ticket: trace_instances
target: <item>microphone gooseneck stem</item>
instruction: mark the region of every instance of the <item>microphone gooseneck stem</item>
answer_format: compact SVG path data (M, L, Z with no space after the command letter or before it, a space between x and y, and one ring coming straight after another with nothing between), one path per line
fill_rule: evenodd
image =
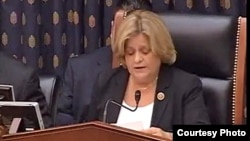
M132 112L136 111L138 107L138 105L137 103L135 109L131 109L125 106L120 104L117 102L113 100L111 101L110 102L118 106L120 106Z
M109 104L111 100L110 98L105 104L105 106L103 116L103 122L106 123L107 119L106 121L107 113L107 109Z
M136 111L138 107L141 96L141 93L138 89L135 93L135 95L136 107L133 109L131 109L121 104L120 104L114 100L110 99L106 101L103 114L103 122L106 123L107 123L107 111L109 103L112 103L120 107L122 107L132 112Z
M103 116L103 122L106 123L107 121L107 111L109 103L112 103L120 107L122 107L132 112L136 111L138 107L138 103L136 103L136 105L135 109L131 109L121 104L120 104L117 102L113 100L109 99L105 104L105 106Z

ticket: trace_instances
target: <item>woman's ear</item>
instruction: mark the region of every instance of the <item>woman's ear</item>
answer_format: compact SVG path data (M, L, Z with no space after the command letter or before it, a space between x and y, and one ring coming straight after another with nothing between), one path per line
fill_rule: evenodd
M110 37L111 39L114 31L113 27L114 25L114 20L112 20L111 23L111 28Z

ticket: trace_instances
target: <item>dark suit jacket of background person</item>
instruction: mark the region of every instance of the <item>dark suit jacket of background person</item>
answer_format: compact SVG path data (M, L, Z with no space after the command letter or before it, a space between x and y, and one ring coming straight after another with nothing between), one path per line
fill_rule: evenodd
M51 122L50 114L48 112L48 106L44 95L41 91L40 86L38 74L36 72L33 68L28 66L17 60L16 60L10 56L7 55L0 51L0 84L6 84L13 85L14 89L15 97L16 101L25 101L38 102L44 122L44 124L46 128L51 127L52 123Z
M154 102L153 114L151 123L151 127L159 127L166 131L172 131L172 124L210 124L210 122L206 108L204 102L202 91L202 84L200 79L196 76L192 74L187 73L181 70L174 67L170 67L166 65L162 65L159 74L157 82L156 95L161 92L165 93L165 98L162 100L157 99L157 95L155 98ZM122 104L122 102L128 81L129 74L127 70L122 67L110 71L101 73L98 77L95 88L96 92L95 96L94 93L90 107L91 109L88 115L87 121L102 120L105 104L108 99L112 99ZM120 111L120 107L113 104L108 105L107 118L107 123L116 123Z
M86 113L91 100L91 96L93 88L94 82L99 72L106 69L111 69L112 61L112 55L111 46L103 47L97 49L94 53L85 54L75 57L69 59L67 67L65 71L64 78L63 90L58 103L58 111L56 125L58 126L84 122Z

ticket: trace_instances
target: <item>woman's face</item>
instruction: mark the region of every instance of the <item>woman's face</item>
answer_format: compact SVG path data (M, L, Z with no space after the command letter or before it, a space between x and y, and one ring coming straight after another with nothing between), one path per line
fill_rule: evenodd
M160 57L155 54L151 51L150 45L147 37L143 34L139 34L134 36L127 40L125 48L125 62L129 72L134 79L139 82L144 83L149 82L156 78L158 75L159 70L161 62L161 61Z

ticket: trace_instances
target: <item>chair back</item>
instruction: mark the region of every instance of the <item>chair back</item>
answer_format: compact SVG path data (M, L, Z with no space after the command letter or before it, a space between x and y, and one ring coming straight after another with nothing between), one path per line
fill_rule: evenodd
M172 36L173 41L177 51L177 60L175 64L178 67L191 73L197 74L200 78L202 80L204 92L204 96L212 124L243 124L245 85L245 79L246 75L245 71L246 55L246 24L240 24L246 19L242 17L239 17L216 15L180 14L170 13L166 14L160 14L164 21Z

